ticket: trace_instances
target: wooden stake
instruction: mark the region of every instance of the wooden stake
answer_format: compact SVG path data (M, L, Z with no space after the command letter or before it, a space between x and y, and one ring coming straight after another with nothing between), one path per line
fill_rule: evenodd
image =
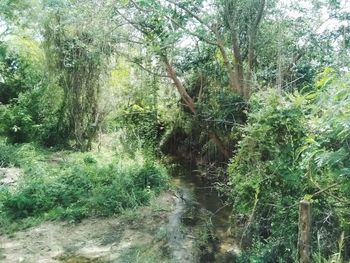
M299 262L302 263L310 263L311 261L311 208L310 201L304 199L304 200L300 201L299 208L299 231L298 238Z

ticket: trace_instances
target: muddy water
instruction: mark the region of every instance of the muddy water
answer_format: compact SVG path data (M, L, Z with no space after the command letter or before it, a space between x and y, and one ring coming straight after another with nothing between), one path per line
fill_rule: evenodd
M230 219L232 212L230 205L226 204L215 189L207 184L198 174L194 165L180 163L175 165L172 181L176 186L184 204L187 204L188 210L193 210L188 213L184 212L181 216L182 224L203 229L200 231L209 233L206 245L201 247L201 251L198 257L198 262L233 262L233 258L240 252L234 238L234 234L231 228ZM174 222L179 219L175 215ZM172 222L171 217L169 222Z

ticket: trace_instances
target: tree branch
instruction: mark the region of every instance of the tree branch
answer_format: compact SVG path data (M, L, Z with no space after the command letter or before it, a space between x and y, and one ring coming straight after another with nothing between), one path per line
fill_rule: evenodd
M173 4L186 12L194 18L201 24L205 26L211 31L214 33L214 32L213 28L206 23L197 15L187 8L172 0L165 0L168 2Z
M182 25L181 25L175 20L173 18L166 15L165 16L166 18L170 20L180 28L184 30L187 33L193 36L206 43L214 46L218 46L218 43L210 40L201 35L196 33L189 30L185 27Z
M195 105L193 99L190 97L182 83L178 78L176 73L169 61L166 55L164 55L163 60L165 64L168 75L174 82L174 84L178 91L181 97L184 101L185 102L187 107L191 110L192 113L196 113Z
M169 76L160 74L152 71L153 70L148 69L142 65L142 64L135 61L136 60L132 60L129 62L131 62L139 67L143 70L155 76L162 78L169 78Z

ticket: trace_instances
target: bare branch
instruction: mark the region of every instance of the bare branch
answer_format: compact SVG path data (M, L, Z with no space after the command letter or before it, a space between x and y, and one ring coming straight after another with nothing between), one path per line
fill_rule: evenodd
M134 6L134 7L140 11L147 13L151 10L149 10L145 9L139 6L135 1L131 0L129 0Z
M321 189L315 193L311 195L313 196L311 197L313 197L329 190L335 187L339 186L339 184L337 183L335 183L323 189Z
M126 17L126 15L125 15L121 12L118 10L115 11L124 19L132 26L137 30L145 34L148 34L148 32L143 29L144 28L138 26L138 23L137 23Z

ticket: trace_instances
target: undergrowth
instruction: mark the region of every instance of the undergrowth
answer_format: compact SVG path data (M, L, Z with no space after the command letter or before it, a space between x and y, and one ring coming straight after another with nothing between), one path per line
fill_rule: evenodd
M12 150L7 152L8 156L4 153L6 164L19 165L23 170L23 174L16 187L0 186L0 231L9 233L19 229L25 228L43 220L64 219L74 221L80 220L89 216L109 216L115 214L147 204L149 200L167 186L168 180L167 173L164 167L154 160L152 155L143 151L135 151L132 158L124 154L114 155L107 159L104 154L92 153L52 152L46 151L29 144L17 146L8 145L3 142L2 147L7 147Z
M247 125L243 129L243 138L229 168L231 192L235 214L233 218L238 227L236 231L244 250L238 262L281 262L290 263L297 262L298 256L297 246L298 240L298 204L304 197L312 202L312 244L313 262L344 262L350 258L349 243L349 210L350 190L349 177L350 173L349 144L350 140L349 123L349 88L350 75L339 79L332 70L327 69L319 78L312 90L305 93L296 92L292 95L275 90L269 90L253 95L250 101L251 107Z

